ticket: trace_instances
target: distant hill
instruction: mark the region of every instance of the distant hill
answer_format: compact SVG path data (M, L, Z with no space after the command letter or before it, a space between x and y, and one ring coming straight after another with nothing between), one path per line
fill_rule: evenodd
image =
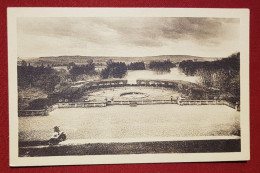
M55 56L41 57L37 58L23 59L22 57L18 57L19 61L24 60L32 65L39 65L44 64L44 65L48 64L65 65L71 62L73 62L77 64L86 64L88 60L93 60L95 64L96 63L100 63L104 64L109 60L111 60L115 62L125 62L128 64L131 62L145 61L143 62L148 63L151 61L160 61L169 60L174 63L177 63L185 60L202 61L213 61L222 58L214 57L215 58L209 57L201 57L186 55L163 55L155 56L135 57L121 57L101 56L82 56L76 55L74 56Z

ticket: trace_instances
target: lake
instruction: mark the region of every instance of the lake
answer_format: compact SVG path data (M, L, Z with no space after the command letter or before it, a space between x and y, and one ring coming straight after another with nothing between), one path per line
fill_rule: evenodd
M169 69L172 70L168 73L159 74L154 71L148 70L128 70L128 73L125 78L126 79L128 80L128 83L132 84L136 84L136 80L139 79L149 79L172 80L181 80L196 83L198 80L199 82L199 77L195 76L187 76L183 73L176 67Z

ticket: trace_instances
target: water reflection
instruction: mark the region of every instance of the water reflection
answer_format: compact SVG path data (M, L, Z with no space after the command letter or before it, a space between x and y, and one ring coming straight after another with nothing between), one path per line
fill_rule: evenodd
M176 67L170 69L170 72L157 72L149 70L128 70L128 73L126 77L124 78L128 80L128 83L132 84L136 84L136 80L139 79L156 79L173 80L181 80L190 82L197 83L199 79L199 77L193 76L187 76L183 73Z

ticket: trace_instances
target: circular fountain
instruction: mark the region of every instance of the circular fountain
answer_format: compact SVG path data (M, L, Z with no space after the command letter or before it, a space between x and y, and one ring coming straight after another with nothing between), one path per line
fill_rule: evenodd
M125 92L121 94L120 95L120 96L125 98L132 99L136 99L148 97L150 95L140 92Z

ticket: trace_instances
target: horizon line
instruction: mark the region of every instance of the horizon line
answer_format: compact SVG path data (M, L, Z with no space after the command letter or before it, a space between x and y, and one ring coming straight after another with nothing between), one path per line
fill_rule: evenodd
M98 56L92 55L58 55L54 56L56 55L42 56L29 57L23 56L19 56L16 58L25 59L23 58L30 59L40 58L53 57L94 57L92 58L97 57L106 57L110 58L108 57L115 58L146 58L151 57L168 56L188 56L202 58L226 58L233 54L239 53L239 51L238 51L236 52L235 52L229 55L224 57L212 56L198 56L194 55L180 54L170 54L166 55L168 54L162 55L154 55L148 56L150 55L144 56L108 56L96 55Z

